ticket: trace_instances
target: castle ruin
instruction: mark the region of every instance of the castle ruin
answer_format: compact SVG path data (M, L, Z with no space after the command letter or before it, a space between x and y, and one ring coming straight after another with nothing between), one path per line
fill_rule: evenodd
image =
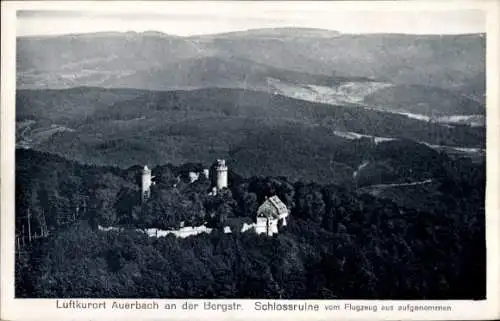
M289 215L289 211L286 205L275 195L267 198L259 207L256 214L255 223L251 224L244 224L241 230L243 232L252 229L258 234L263 234L271 236L279 233L278 226L284 227L288 224L286 220ZM212 190L209 195L214 196L223 189L228 187L228 167L224 159L218 159L215 164L215 176L212 180ZM150 198L151 194L151 186L154 184L151 170L146 164L142 171L141 190L143 202ZM194 183L202 174L209 180L209 170L204 168L202 172L189 172L188 176L190 183ZM224 229L224 233L230 233L229 226L228 229Z

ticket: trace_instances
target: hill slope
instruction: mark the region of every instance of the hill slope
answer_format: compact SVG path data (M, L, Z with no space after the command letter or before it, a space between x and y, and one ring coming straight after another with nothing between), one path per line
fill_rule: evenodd
M233 89L206 89L191 91L160 92L133 90L114 90L91 88L80 88L68 90L34 91L18 91L18 144L58 154L87 163L120 165L124 167L136 164L153 164L195 162L211 162L214 158L224 157L233 162L240 172L267 175L273 172L314 180L351 180L352 174L362 161L365 149L374 144L370 138L355 140L341 136L337 132L354 132L362 134L456 146L484 147L484 128L472 128L464 126L448 127L416 120L399 115L358 108L320 104L265 93Z
M483 34L463 35L423 35L377 34L354 35L323 32L317 35L309 31L297 32L271 30L267 32L250 33L246 32L217 36L211 36L204 42L202 37L197 41L210 44L209 48L229 52L232 56L243 57L261 63L285 69L290 69L318 74L328 74L353 75L381 79L400 84L414 84L439 87L450 89L458 89L462 91L480 84L485 74L485 39ZM472 90L467 95L474 96Z
M455 94L450 91L422 86L406 86L405 85L382 88L364 97L364 103L369 105L384 106L393 110L431 116L454 115L485 115L485 108L480 103L467 97Z

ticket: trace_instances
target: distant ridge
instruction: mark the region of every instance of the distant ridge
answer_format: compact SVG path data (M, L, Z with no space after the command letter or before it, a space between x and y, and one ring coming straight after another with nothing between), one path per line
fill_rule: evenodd
M135 31L106 31L82 33L52 34L54 35L31 35L19 36L16 38L42 38L73 37L77 36L80 37L106 37L127 35L167 37L178 38L183 38L190 39L204 37L218 37L238 35L266 35L264 34L287 35L292 36L299 31L303 37L306 34L310 36L337 36L342 34L341 32L334 30L314 28L286 27L280 27L278 28L258 28L209 34L204 34L184 36L169 34L157 30Z
M330 37L334 37L343 35L347 36L362 35L406 36L427 37L454 36L476 36L485 37L487 33L468 33L446 34L423 34L401 33L396 32L386 33L375 32L371 33L363 33L343 32L335 30L316 28L291 27L263 28L256 28L209 34L198 34L185 36L170 34L155 30L137 31L107 31L83 33L54 34L52 35L31 35L17 36L17 38L41 38L45 39L49 38L66 37L106 37L126 35L167 37L170 38L183 38L187 39L206 38L218 37L241 36L262 36L266 35L294 36L299 32L301 36Z
M239 87L268 88L267 78L282 79L283 73L276 75L274 70L279 69L289 75L298 73L333 78L343 77L347 83L357 79L373 79L397 85L422 85L450 90L482 102L485 90L485 39L482 35L445 35L347 34L332 30L285 27L254 29L211 35L183 37L170 35L155 31L133 32L104 32L42 37L21 37L17 39L17 88L66 88L82 86L97 86L115 88L131 88L157 90L209 87ZM318 85L317 81L301 81L304 85Z
M281 27L277 28L259 28L242 30L227 32L211 34L201 35L196 35L188 36L187 38L221 37L242 36L296 36L323 37L333 37L341 35L342 33L338 31L334 30L314 28L288 27Z

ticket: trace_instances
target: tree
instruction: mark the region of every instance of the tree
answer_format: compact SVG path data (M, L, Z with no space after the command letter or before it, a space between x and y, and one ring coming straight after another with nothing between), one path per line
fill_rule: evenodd
M321 223L322 221L325 209L325 204L323 200L323 196L320 189L318 185L312 184L305 185L303 184L299 184L296 186L295 201L295 207L293 212L292 210L292 215L294 215L303 218L309 219L317 223Z

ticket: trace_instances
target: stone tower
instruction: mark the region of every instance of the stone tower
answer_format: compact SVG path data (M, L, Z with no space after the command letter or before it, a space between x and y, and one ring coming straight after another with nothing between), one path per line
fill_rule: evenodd
M216 171L216 184L217 190L220 190L224 188L227 188L228 184L228 168L226 165L225 160L217 160Z
M152 178L151 171L146 165L143 169L142 174L142 182L141 186L142 200L144 201L148 199L150 197L151 191L150 189L152 184Z

